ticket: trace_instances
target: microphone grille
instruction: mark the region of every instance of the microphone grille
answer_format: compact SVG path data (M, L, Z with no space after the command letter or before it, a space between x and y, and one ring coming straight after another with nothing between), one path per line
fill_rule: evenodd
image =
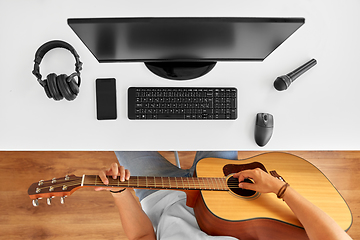
M286 82L287 78L283 76L280 77L278 77L274 82L274 86L276 90L281 91L286 90L288 87L287 80Z

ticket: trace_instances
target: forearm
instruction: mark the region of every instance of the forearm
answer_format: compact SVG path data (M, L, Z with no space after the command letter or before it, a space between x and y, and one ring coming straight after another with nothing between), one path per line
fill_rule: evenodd
M117 207L119 211L121 221L125 233L129 239L155 239L155 235L151 221L148 217L143 211L141 207L135 199L132 194L128 189L123 192L119 193L113 193L114 200Z
M324 239L328 240L337 239L351 239L332 218L297 192L292 187L287 187L283 196L283 199L291 209L295 215L303 225L308 235L311 240ZM239 187L256 191L263 193L269 193L282 194L280 192L285 183L258 168L251 170L247 170L234 174L234 177L239 179ZM246 183L242 181L247 178L253 179L254 183Z
M302 224L306 230L307 234L311 240L318 239L325 239L329 240L334 239L351 239L340 227L333 219L320 209L316 206L306 199L292 188L288 187L286 191L283 199L291 209Z

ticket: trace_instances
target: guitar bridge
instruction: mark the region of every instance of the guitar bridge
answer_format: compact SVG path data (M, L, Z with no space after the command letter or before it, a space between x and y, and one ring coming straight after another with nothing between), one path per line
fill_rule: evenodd
M274 177L284 182L286 182L284 178L278 174L275 170L271 171L270 170L270 174Z

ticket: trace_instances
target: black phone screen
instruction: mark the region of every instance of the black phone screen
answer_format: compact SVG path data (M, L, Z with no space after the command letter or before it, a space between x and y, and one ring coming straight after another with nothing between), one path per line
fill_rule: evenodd
M97 119L99 120L103 120L116 119L117 117L116 96L116 82L114 78L103 78L101 79L96 79L96 99Z

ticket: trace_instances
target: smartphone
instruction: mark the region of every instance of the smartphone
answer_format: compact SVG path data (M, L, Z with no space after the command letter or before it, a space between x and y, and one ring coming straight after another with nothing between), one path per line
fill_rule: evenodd
M96 79L96 99L97 119L100 120L107 120L116 119L117 117L116 93L116 82L115 78L98 78L100 79Z

